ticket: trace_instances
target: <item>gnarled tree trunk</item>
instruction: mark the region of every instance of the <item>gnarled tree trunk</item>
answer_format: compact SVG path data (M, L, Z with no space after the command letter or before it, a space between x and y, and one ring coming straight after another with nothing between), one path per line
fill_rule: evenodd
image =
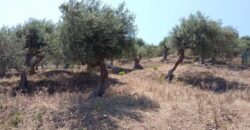
M107 88L108 78L108 72L105 62L104 64L104 59L100 64L100 76L101 78L100 83L92 95L93 96L95 97L98 96L102 97L105 92L106 88Z
M35 61L31 63L30 68L30 74L35 74L36 72L35 71L35 67L37 67L39 63L43 60L43 56L36 56L36 57Z
M174 75L173 74L176 69L180 63L182 63L185 56L184 51L184 49L180 49L178 53L179 57L179 58L172 69L170 70L169 71L167 77L166 75L166 80L167 78L170 82L174 77Z
M204 65L205 61L205 60L204 56L200 56L199 59L199 63L200 65Z
M140 57L135 57L134 60L134 67L132 68L137 69L142 69L144 68L140 65L141 55L138 56Z
M21 75L19 86L19 88L20 88L22 92L26 92L29 91L28 83L27 76L26 72L22 72Z
M168 60L167 59L168 53L168 49L165 45L164 48L163 53L163 57L162 61Z

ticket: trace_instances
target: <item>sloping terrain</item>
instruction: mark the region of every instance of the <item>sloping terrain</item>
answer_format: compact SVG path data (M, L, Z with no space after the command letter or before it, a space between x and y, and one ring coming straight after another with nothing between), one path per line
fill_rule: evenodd
M170 83L165 81L164 77L167 72L173 65L176 58L172 57L165 63L160 62L160 58L145 60L140 63L146 68L143 70L121 72L117 74L110 74L109 85L104 98L88 98L92 91L98 84L98 75L95 74L89 75L79 70L78 71L66 70L46 71L29 77L29 84L32 88L31 92L24 94L20 93L14 89L18 84L18 77L13 76L9 78L0 79L0 130L14 129L31 130L50 130L54 129L67 130L114 130L118 129L137 130L237 130L250 130L250 68L237 66L221 65L214 65L200 66L195 64L190 60L186 60L179 67L175 73L175 79ZM126 64L118 64L116 65L127 70L133 66L131 62Z

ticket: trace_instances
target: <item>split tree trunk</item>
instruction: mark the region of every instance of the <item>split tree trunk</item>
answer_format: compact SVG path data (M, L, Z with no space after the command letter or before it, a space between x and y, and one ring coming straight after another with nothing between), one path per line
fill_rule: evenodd
M132 68L137 69L142 69L144 68L140 65L141 55L138 56L140 57L135 57L134 60L134 67Z
M178 53L179 57L179 58L172 69L170 69L167 76L166 77L167 80L171 81L174 77L174 75L173 74L176 69L180 63L182 63L185 56L184 53L184 49L180 49Z
M97 88L92 95L92 96L97 97L97 96L102 97L105 92L106 88L107 88L108 78L108 71L105 63L104 62L103 60L100 64L100 76L101 78L100 83Z

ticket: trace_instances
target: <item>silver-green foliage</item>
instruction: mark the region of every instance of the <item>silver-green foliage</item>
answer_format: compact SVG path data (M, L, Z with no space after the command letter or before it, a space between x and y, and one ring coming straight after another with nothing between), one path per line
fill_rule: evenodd
M69 2L61 5L60 8L63 15L62 17L63 19L61 30L61 35L62 41L64 45L64 52L69 60L76 62L87 63L96 62L105 59L115 58L116 57L121 56L123 51L130 48L132 46L131 41L135 34L134 15L125 8L125 4L122 4L116 9L104 4L98 0L84 0L80 2L74 0L70 0Z
M174 27L172 32L171 33L171 39L172 47L178 49L176 50L183 49L191 49L195 55L205 58L213 57L218 55L219 56L228 57L233 55L234 49L236 45L237 47L238 31L231 27L222 27L221 22L219 21L215 21L208 18L210 17L205 16L200 12L199 11L195 14L191 14L188 18L185 18L181 19L181 24L175 27Z
M8 70L12 68L17 68L15 69L19 70L23 68L22 64L24 63L23 56L24 52L22 51L23 43L24 43L23 39L17 38L16 33L16 29L17 31L18 27L14 28L2 27L0 30L0 75L3 77L7 70Z

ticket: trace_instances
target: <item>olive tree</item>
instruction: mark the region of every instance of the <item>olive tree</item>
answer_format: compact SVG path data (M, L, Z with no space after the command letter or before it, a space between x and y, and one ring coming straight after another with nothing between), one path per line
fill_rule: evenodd
M29 19L25 24L16 28L16 33L15 33L18 40L21 41L22 45L21 49L24 54L22 59L24 59L22 64L20 64L21 69L19 70L21 73L19 88L23 91L29 91L29 89L27 77L27 73L34 74L35 72L35 67L48 55L51 50L50 46L48 46L52 41L52 34L54 30L54 24L50 21L45 20Z
M239 41L238 50L241 55L242 60L242 64L247 64L249 63L250 51L250 36L244 36L240 38Z
M104 60L113 58L121 55L124 49L131 48L129 47L133 45L130 42L133 37L134 39L135 32L134 15L129 12L129 10L125 9L125 4L120 4L118 8L116 9L104 4L98 0L83 0L80 2L74 0L70 0L70 1L61 5L60 9L62 13L62 18L63 20L61 30L61 36L62 40L68 59L72 61L72 62L86 64L89 66L99 66L100 68L101 81L99 85L94 93L94 96L102 96L105 92L108 76L108 72Z
M26 53L25 60L25 64L29 69L30 67L29 72L32 74L36 73L35 72L35 67L44 59L46 54L49 52L50 52L50 48L49 43L50 45L53 39L52 35L54 31L54 24L50 21L45 20L29 19L23 26L22 30L19 31L19 38L23 38L25 39L25 43L24 48Z
M145 41L143 39L137 38L133 40L133 46L128 50L130 51L126 53L130 54L128 58L131 58L129 57L133 58L134 62L134 66L133 69L143 69L143 67L140 63L141 60L143 55L144 55L145 51L144 45L145 47Z
M0 30L0 77L5 76L6 71L7 71L12 68L19 70L22 68L22 64L23 60L22 59L23 53L22 49L23 43L21 42L22 40L17 38L15 32L16 32L16 28L14 28L2 27Z
M60 35L60 31L61 23L58 23L54 28L53 32L48 36L50 36L49 45L48 43L44 52L44 58L42 62L42 64L51 63L55 65L56 67L57 68L64 63L65 58L66 58L63 52L63 45L61 41Z
M23 49L25 44L25 39L20 36L23 35L19 32L23 29L22 28L21 26L17 26L12 28L5 27L1 28L0 33L0 65L1 63L0 68L1 76L4 76L6 71L13 68L17 70L17 71L21 73L21 78L19 87L22 91L26 91L28 88L26 71L27 69L25 65L24 66L25 62L24 58L25 54L25 50Z
M216 63L217 62L216 58L218 57L219 58L228 59L230 62L235 56L239 55L239 35L237 30L230 26L225 26L227 27L222 27L221 26L220 31L217 35L217 42L214 43L218 43L217 44L213 46L213 51L214 53L212 55L212 63Z
M162 61L168 60L167 59L169 52L169 48L170 50L169 44L171 40L171 37L165 37L159 44L160 50L161 48L160 52L162 53L163 57Z
M197 12L195 15L191 14L187 19L183 18L181 21L180 25L173 28L173 30L171 34L172 40L171 39L172 46L178 50L179 58L172 69L168 71L168 75L166 77L170 82L173 78L173 73L176 69L179 64L183 61L185 54L185 50L187 49L191 49L194 54L195 55L199 57L199 60L201 64L205 64L204 63L205 58L214 57L215 57L217 53L227 52L226 51L226 49L231 49L237 37L238 36L231 32L233 31L227 31L231 29L221 27L221 23L217 21L212 20L205 16L200 12Z

